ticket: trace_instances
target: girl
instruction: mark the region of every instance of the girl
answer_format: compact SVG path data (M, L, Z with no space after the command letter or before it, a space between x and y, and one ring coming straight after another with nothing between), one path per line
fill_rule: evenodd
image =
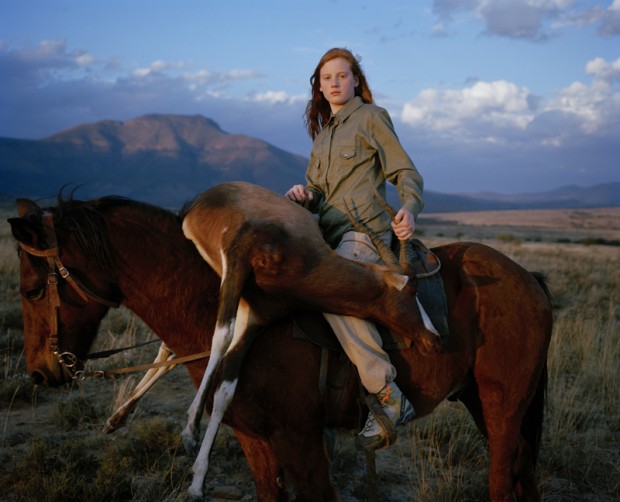
M319 214L319 224L328 243L342 256L364 262L381 262L378 253L367 234L355 232L347 216L346 205L362 221L378 234L389 244L393 233L401 240L408 240L414 233L415 219L423 206L422 192L423 180L413 163L400 144L387 111L374 105L372 94L358 60L348 49L332 48L321 58L311 78L311 97L305 112L307 129L314 142L306 175L307 185L294 185L285 196ZM396 371L382 347L381 337L373 323L355 317L324 314L345 352L358 370L362 384L368 392L376 395L386 415L396 425L407 422L415 416L413 407L394 382ZM368 451L389 446L388 432L370 412L364 427L356 438L357 446ZM372 184L385 199L386 180L397 186L402 205L393 222L374 197L372 191Z

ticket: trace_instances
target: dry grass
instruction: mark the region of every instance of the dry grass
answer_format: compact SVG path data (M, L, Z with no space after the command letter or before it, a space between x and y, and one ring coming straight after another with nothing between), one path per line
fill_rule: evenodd
M444 235L457 240L464 238L471 240L493 239L503 241L533 241L566 243L573 242L595 243L600 242L620 245L620 207L606 208L567 210L550 210L494 211L422 214L419 223L420 228L428 233Z
M186 373L178 368L151 391L133 414L127 428L107 437L98 431L117 400L127 394L129 383L91 381L63 389L34 388L29 384L24 364L16 252L3 217L0 223L0 410L0 492L5 500L183 500L191 475L191 459L182 453L178 437L192 394ZM618 238L602 231L619 229L609 221L588 223L588 228L572 228L566 223L546 223L538 228L515 226L515 220L523 225L529 215L515 213L512 220L485 227L422 222L425 242L435 245L459 239L480 240L496 247L529 269L547 273L554 296L555 328L548 359L549 367L548 403L538 473L544 501L620 500L620 388L620 329L620 284L620 247L574 244L584 237ZM382 501L452 501L485 500L488 458L484 441L461 404L444 402L431 416L402 428L399 441L390 450L378 452L377 464ZM247 468L237 443L225 427L215 445L207 490L211 495L227 486L226 496L244 500L255 500ZM344 502L365 499L363 459L355 452L350 433L339 433L332 473ZM102 328L100 348L147 339L153 335L128 311L113 311ZM153 356L157 347L148 347L134 354L116 356L119 361L102 363L109 366L140 362ZM558 234L573 243L555 243ZM499 235L513 235L515 239L495 238Z

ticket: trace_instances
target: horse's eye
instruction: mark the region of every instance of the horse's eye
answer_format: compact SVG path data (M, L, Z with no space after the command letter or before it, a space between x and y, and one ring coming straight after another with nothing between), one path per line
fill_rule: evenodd
M24 292L23 294L25 298L32 301L39 300L43 298L45 294L45 288L37 288L39 289L35 289Z

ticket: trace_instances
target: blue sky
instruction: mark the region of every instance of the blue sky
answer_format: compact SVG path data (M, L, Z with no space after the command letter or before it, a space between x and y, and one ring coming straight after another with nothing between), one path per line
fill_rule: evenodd
M125 120L149 113L200 114L216 120L225 132L255 136L285 150L308 156L311 146L301 118L309 95L308 79L322 54L331 47L344 45L360 55L377 103L389 110L399 137L424 177L427 189L451 193L486 191L509 193L544 191L568 184L588 186L620 179L620 0L391 0L386 2L338 0L299 2L288 0L174 0L0 0L0 137L41 138L77 124L107 119Z

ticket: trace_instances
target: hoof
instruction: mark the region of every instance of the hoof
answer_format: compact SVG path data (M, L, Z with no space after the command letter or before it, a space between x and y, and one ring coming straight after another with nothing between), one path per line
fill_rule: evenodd
M185 451L188 455L194 455L196 451L197 443L192 434L181 433L183 434L181 435Z
M117 429L108 419L105 424L101 430L102 433L107 434L114 432Z
M103 433L108 434L114 432L123 426L124 426L126 416L112 416L106 420L106 422L102 430Z
M203 492L201 487L197 488L192 485L188 490L189 501L190 500L198 502L203 500Z
M202 491L202 483L199 484L194 480L187 490L187 496L188 494L190 500L192 500L197 501L202 500L203 496Z

